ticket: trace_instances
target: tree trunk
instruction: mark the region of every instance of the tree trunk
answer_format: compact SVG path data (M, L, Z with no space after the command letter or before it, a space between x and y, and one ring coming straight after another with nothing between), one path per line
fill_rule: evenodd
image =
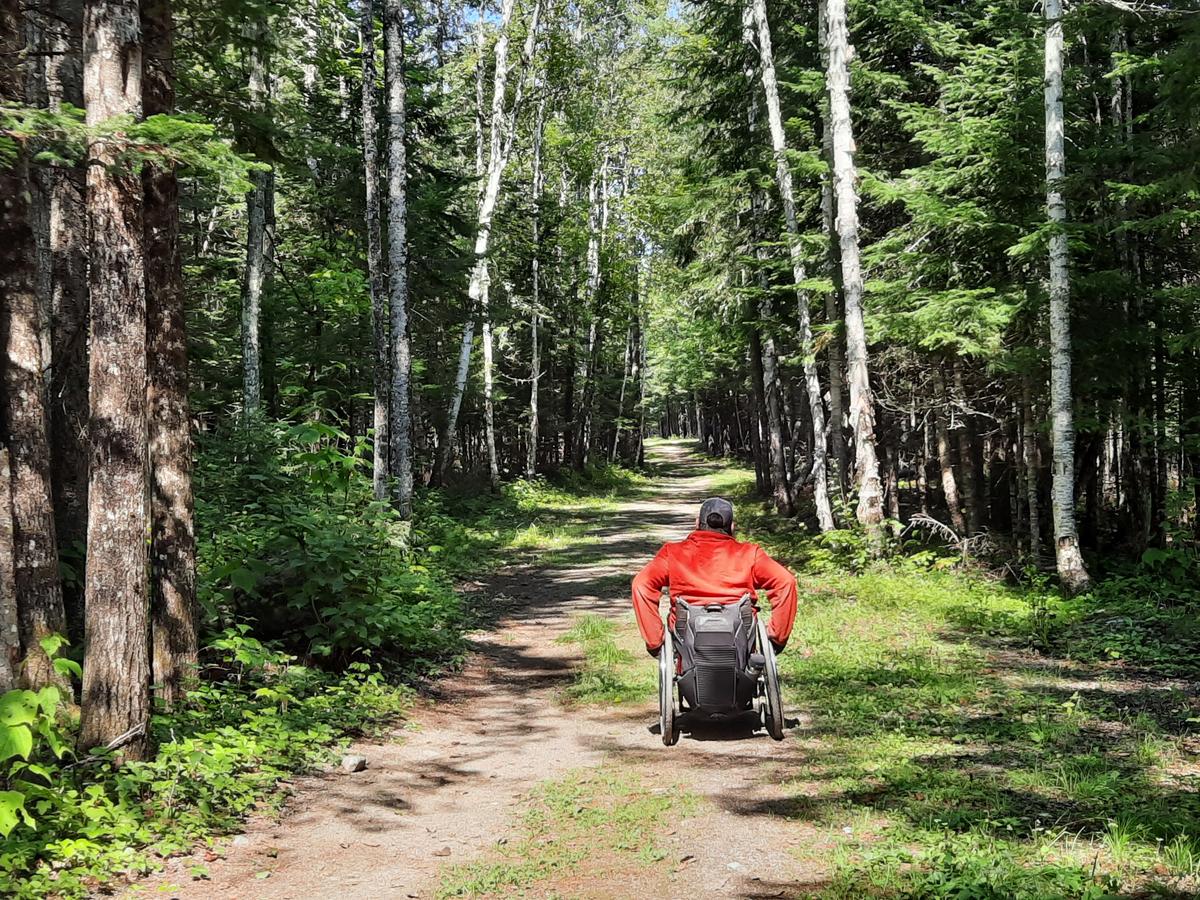
M273 214L274 172L256 170L250 174L251 190L247 197L247 247L242 306L243 415L247 421L261 413L263 383L260 341L260 323L263 291L272 276L274 248L270 227ZM252 110L259 115L267 115L270 91L266 60L268 53L265 44L269 35L266 20L260 20L253 26L252 43L249 52L249 97ZM260 135L255 138L255 152L259 162L265 162L269 145L266 137Z
M644 255L639 261L638 273L639 279L638 295L639 299L637 312L639 324L638 373L639 386L638 391L639 421L635 461L639 467L645 464L645 438L647 431L647 397L648 377L647 354L647 319L644 305L641 301L644 291L643 286L645 282L644 270L648 264Z
M45 636L66 631L50 480L50 453L41 337L43 326L36 288L37 264L30 198L33 192L27 151L18 143L15 156L8 168L0 169L0 323L0 370L0 419L7 433L0 437L7 445L9 473L8 511L11 516L13 584L18 608L20 641L25 659L25 680L34 688L53 683L69 690L69 684L57 674L39 643ZM25 71L21 63L27 52L21 7L5 3L0 9L0 96L19 103L25 98Z
M929 516L929 500L928 477L930 447L928 418L922 421L920 434L921 444L918 457L917 482L918 501L920 512L924 515Z
M507 61L510 25L516 0L503 0L499 36L494 50L495 67L490 144L485 168L486 176L479 199L474 246L474 261L469 278L468 291L470 303L462 335L459 362L446 423L441 444L437 478L441 481L452 465L455 432L469 373L470 352L473 341L475 311L486 309L490 278L488 263L492 222L503 176L511 150L522 92L520 86L506 110L505 101L510 66ZM535 0L524 50L522 80L529 69L536 43L541 5L541 0ZM494 451L489 459L489 468L494 462Z
M1068 237L1065 229L1067 216L1062 184L1065 174L1063 99L1063 40L1061 0L1045 0L1045 118L1047 207L1052 230L1049 240L1049 261L1051 393L1051 426L1053 447L1052 500L1057 570L1067 593L1080 593L1091 586L1080 550L1075 521L1074 484L1074 429L1072 400L1069 259Z
M85 167L56 161L38 166L35 172L45 207L48 295L43 294L43 309L49 311L49 357L47 410L50 426L51 481L54 497L55 525L60 552L82 546L86 539L88 460L86 436L88 415L87 356L88 320L85 188ZM40 6L44 23L41 66L44 76L46 106L59 112L65 102L82 109L82 0L51 0L29 6L29 16ZM82 596L78 588L63 584L67 632L82 643Z
M151 469L151 594L153 678L160 699L169 706L183 698L185 680L194 675L198 658L196 578L196 552L193 521L192 450L188 396L188 368L185 301L179 244L178 183L174 169L148 165L143 173L145 204L145 272L148 327L147 348L148 383L147 396L149 460ZM142 0L141 17L145 55L142 96L145 115L172 114L175 106L173 36L173 17L169 0Z
M589 189L589 212L587 258L587 276L585 282L584 308L589 318L588 345L584 371L582 394L575 425L573 467L577 470L582 470L587 460L590 437L590 425L601 342L600 312L597 305L601 281L600 251L602 236L603 205L607 203L606 188L601 189L601 178L593 171ZM604 167L608 164L607 153L604 158Z
M389 401L391 389L388 300L385 288L379 189L379 142L377 114L376 59L374 17L374 0L362 0L360 24L362 85L362 136L363 140L368 277L372 308L373 364L373 496L379 502L388 497L388 479L390 468Z
M933 388L940 407L935 414L935 431L943 494L953 528L960 537L966 537L968 529L967 522L962 510L954 468L954 456L950 438L948 418L951 408L950 399L940 367L935 367L933 377Z
M765 0L750 0L760 56L762 83L767 106L769 127L776 166L776 178L788 232L788 242L797 296L798 329L808 401L812 420L811 469L818 522L822 531L834 530L835 525L828 493L826 439L824 412L810 321L808 293L801 287L806 277L795 203L791 169L789 164Z
M628 383L632 374L634 343L634 326L631 324L628 330L623 364L621 385L618 397L618 405L615 419L610 461L615 464L617 460L618 451L624 414L626 392Z
M830 117L833 134L833 170L836 198L836 228L840 245L842 278L845 301L845 324L850 402L849 417L855 448L855 484L859 493L857 519L867 529L869 540L877 544L881 538L882 496L874 432L874 401L870 383L863 303L863 278L860 259L857 178L850 98L850 62L852 51L849 41L845 0L828 0L826 33L828 41L827 86L830 98Z
M410 397L411 349L408 327L407 165L404 54L403 37L404 4L399 0L384 0L385 74L387 85L388 145L388 243L391 361L391 380L389 397L391 458L391 473L393 477L393 500L401 519L411 519L414 483L412 466Z
M827 238L827 268L833 289L825 297L826 322L830 330L828 348L830 428L830 441L832 453L837 466L836 482L844 499L849 490L849 457L845 434L845 410L843 392L846 367L842 310L844 303L841 270L841 255L836 226L836 214L832 180L833 166L833 134L830 122L829 97L826 91L821 102L822 150L827 170L821 178L821 198L822 226ZM818 24L818 45L823 69L828 67L825 0L819 0L817 12Z
M542 150L546 102L544 98L539 102L533 138L532 155L532 225L531 284L532 288L530 401L527 443L526 476L531 479L536 475L539 432L539 394L541 367L539 332L541 312L540 283L540 255L541 251L540 206L544 185L544 174L542 168Z
M770 480L766 456L763 450L764 437L767 432L765 425L766 417L765 406L763 354L762 341L758 326L756 325L750 328L749 351L750 372L753 408L754 413L751 421L752 451L755 458L756 490L761 495L767 492ZM753 314L752 308L746 317L751 318Z
M1027 376L1023 381L1022 414L1022 455L1026 481L1025 487L1026 495L1029 552L1035 563L1041 554L1041 532L1039 490L1039 473L1040 469L1036 422L1033 405L1033 393L1031 379Z
M10 458L8 448L0 444L0 696L16 687L20 674L21 646L18 623L18 611L15 585L14 552ZM0 33L11 27L9 10L0 4Z
M92 462L89 492L88 546L85 582L86 638L80 747L84 750L120 742L119 758L142 759L149 747L150 677L147 566L147 505L146 342L147 328L142 183L119 157L123 149L120 133L91 140L89 147L87 206L90 220L90 288L91 302L90 393ZM115 117L141 118L142 55L138 3L133 0L92 0L85 11L85 45L84 88L88 127L98 129Z
M955 429L959 465L958 470L961 482L968 535L978 534L982 523L983 492L975 465L973 448L974 440L973 430L970 426L970 418L967 408L967 396L960 358L956 357L952 364L955 404L960 410L960 418L959 427Z

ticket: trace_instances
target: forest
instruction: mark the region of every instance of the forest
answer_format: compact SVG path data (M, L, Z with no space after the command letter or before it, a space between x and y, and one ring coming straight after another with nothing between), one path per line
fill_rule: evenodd
M570 629L534 633L534 645L576 647L572 684L545 696L569 717L647 701L645 658L633 658L627 584L660 542L691 527L679 498L721 490L737 501L742 530L798 572L804 622L783 672L811 754L768 783L834 781L839 747L863 754L834 799L764 797L787 840L825 848L814 879L780 878L774 897L1184 897L1200 891L1200 354L1200 8L1188 0L855 0L0 0L0 703L0 896L83 897L170 874L200 897L286 890L282 869L219 882L224 837L285 806L288 786L360 740L393 741L483 660L499 664L491 638L541 610ZM652 841L636 815L685 815L684 806L643 807L645 767L616 756L591 775L524 784L545 817L562 804L634 830L607 850L625 876L644 865L672 896L751 896L747 881L681 889L671 850L625 859L626 844ZM503 838L504 865L455 860L408 896L624 896L554 879L553 840ZM1043 671L1074 687L1030 688ZM956 744L979 752L946 767ZM563 594L571 565L584 586Z

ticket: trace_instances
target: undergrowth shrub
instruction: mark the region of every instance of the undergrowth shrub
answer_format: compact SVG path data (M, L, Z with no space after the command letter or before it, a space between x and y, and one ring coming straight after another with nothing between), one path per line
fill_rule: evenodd
M338 430L314 422L291 427L268 425L221 434L202 443L197 470L197 525L200 598L211 623L223 628L249 619L260 637L279 640L303 658L337 666L366 655L415 667L454 653L460 647L461 609L449 575L413 547L409 528L385 503L374 502L367 470L369 454Z
M249 811L280 802L279 780L332 758L330 749L349 736L372 732L400 714L408 704L410 691L389 684L365 663L352 663L341 676L294 664L294 658L266 646L247 634L244 626L222 634L206 651L208 680L195 684L182 705L151 720L157 751L153 760L113 765L103 754L80 759L71 751L73 726L59 706L57 692L45 688L32 704L30 692L14 691L0 699L0 729L26 728L36 739L6 737L0 755L0 897L83 897L112 878L154 870L161 856L179 853L217 833L232 831Z

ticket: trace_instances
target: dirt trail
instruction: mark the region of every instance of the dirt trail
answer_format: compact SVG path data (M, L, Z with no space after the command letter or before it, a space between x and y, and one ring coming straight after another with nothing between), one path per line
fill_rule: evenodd
M191 882L185 871L190 860L173 860L158 880L140 885L138 894L190 898L357 898L433 897L443 865L475 859L519 831L523 797L538 783L574 769L610 764L635 771L645 783L681 780L704 801L692 816L663 830L676 865L652 894L667 897L792 897L820 884L821 871L800 861L791 848L815 841L810 828L785 819L780 784L799 770L806 743L797 729L782 744L736 731L685 737L669 750L649 730L657 711L646 705L564 710L557 697L581 664L576 647L555 642L580 614L595 613L623 620L630 618L627 579L666 540L685 534L711 482L712 467L677 443L654 448L662 473L642 498L624 501L616 513L598 516L593 533L604 543L588 545L556 565L511 567L489 580L483 589L509 610L492 630L472 636L473 653L465 670L439 683L437 697L417 705L408 724L383 743L360 744L351 750L369 758L368 771L352 775L339 772L300 780L281 821L257 820L227 847L227 858L207 864L210 880ZM642 895L645 889L609 883L583 884L574 879L564 896L627 897Z

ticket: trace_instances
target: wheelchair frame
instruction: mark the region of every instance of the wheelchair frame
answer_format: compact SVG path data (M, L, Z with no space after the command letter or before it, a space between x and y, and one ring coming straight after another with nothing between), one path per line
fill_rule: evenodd
M784 736L784 715L776 654L768 638L765 620L756 615L755 641L752 653L760 654L764 659L763 669L758 675L758 682L753 707L758 714L762 725L774 740L781 741ZM681 718L685 712L704 712L700 710L684 709L677 681L678 666L674 634L664 621L664 641L658 657L659 721L663 743L668 747L676 744L681 734Z

